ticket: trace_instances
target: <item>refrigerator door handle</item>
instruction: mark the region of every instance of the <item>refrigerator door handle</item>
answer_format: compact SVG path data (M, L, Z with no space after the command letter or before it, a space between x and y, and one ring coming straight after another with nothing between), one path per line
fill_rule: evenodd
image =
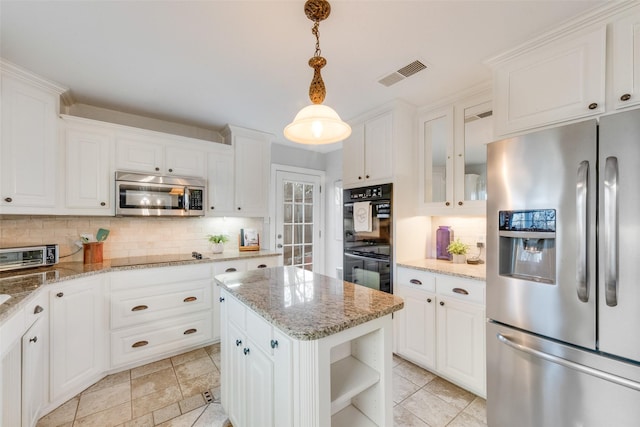
M578 363L525 346L512 341L500 333L497 333L497 339L502 343L514 349L522 352L571 369L611 382L615 384L630 388L634 390L640 391L640 383L586 366Z
M578 167L576 189L576 207L577 219L576 217L578 243L577 248L577 268L576 272L577 286L577 292L579 300L583 302L588 302L589 296L589 291L587 277L587 253L588 231L588 185L589 161L582 161Z
M616 157L607 157L605 162L604 181L604 233L605 265L605 299L607 306L613 307L617 305L618 271L618 217L617 212L618 162Z

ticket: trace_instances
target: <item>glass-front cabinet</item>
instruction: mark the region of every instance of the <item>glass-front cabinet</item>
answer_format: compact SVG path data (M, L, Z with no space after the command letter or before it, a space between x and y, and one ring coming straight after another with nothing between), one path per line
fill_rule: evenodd
M484 215L486 208L486 152L487 144L493 141L492 107L489 92L483 93L464 99L450 106L430 111L420 116L419 123L419 159L420 163L419 186L420 204L422 213L428 215L446 215L450 214L471 215Z

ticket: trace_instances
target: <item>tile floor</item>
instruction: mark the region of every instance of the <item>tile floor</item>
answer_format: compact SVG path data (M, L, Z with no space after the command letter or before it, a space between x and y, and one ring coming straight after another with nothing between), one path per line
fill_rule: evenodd
M106 377L45 416L38 421L37 427L154 427L228 427L227 418L219 402L220 392L220 346L216 344ZM401 358L394 356L393 379L394 427L486 427L486 409L484 400ZM210 391L213 403L207 403L202 393Z

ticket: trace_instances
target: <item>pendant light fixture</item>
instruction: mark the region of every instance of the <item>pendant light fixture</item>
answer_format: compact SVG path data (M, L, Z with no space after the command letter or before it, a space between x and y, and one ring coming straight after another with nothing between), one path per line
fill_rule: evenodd
M331 108L322 104L326 95L326 89L321 74L321 68L325 66L327 61L321 55L319 39L319 22L325 19L329 16L331 9L329 2L325 0L307 0L304 7L306 16L313 22L312 33L316 39L315 53L308 63L314 70L314 74L309 90L309 96L312 104L301 109L295 117L294 121L285 127L284 134L286 138L297 143L317 145L334 143L348 138L351 133L351 129L349 125L341 120L338 114Z

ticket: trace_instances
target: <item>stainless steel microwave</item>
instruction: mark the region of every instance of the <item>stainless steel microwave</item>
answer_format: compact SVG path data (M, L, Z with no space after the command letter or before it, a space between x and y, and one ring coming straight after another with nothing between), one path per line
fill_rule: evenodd
M50 245L34 246L26 247L0 248L0 271L5 271L26 268L52 265L58 263L59 259L59 247L56 243Z
M199 216L205 215L206 180L197 178L172 176L161 176L118 171L115 176L116 188L116 216L180 216L184 217Z

